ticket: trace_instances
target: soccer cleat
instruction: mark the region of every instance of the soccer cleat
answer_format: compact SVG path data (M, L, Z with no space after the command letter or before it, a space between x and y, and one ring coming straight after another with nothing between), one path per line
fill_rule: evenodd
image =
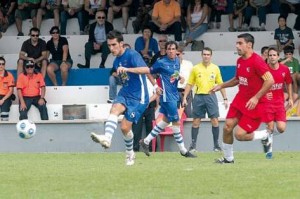
M197 151L195 147L191 146L189 148L189 152L194 153L198 152Z
M271 133L268 133L268 135L266 139L261 140L261 141L263 145L264 153L267 153L272 152L272 148L273 136Z
M133 151L132 153L128 154L130 153L126 153L126 156L125 163L127 166L131 166L134 165L135 155L135 154Z
M150 146L144 143L144 139L142 139L139 141L141 149L147 156L150 156L149 147Z
M267 154L266 152L266 159L272 159L272 152L268 152Z
M230 163L233 164L234 162L234 160L230 161L229 161L223 157L220 158L216 159L215 158L215 163L222 164Z
M221 152L223 150L219 147L221 146L216 146L218 147L214 147L213 151L216 152Z
M197 156L193 154L189 151L187 151L184 155L181 151L180 153L181 155L187 158L196 158Z
M110 147L111 143L111 142L107 136L103 135L97 135L97 134L92 132L91 135L92 140L97 143L99 143L103 146L102 147L106 149Z

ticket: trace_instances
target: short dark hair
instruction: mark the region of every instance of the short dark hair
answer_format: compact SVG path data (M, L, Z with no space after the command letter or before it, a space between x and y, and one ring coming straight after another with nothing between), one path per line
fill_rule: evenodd
M118 42L120 42L124 41L123 36L121 32L117 30L114 30L110 31L107 35L107 39L113 40L111 39L117 39Z
M278 22L281 18L285 20L286 22L287 17L283 15L279 15L278 20Z
M252 35L248 33L244 33L242 34L241 34L236 37L240 38L243 38L248 44L249 42L252 43L252 49L254 46L254 39L253 35Z
M283 52L284 50L284 54L290 53L294 54L294 48L291 46L286 46L285 48L284 46Z
M5 64L6 62L6 61L4 57L0 56L0 60L4 61Z
M143 25L142 32L147 29L148 29L152 32L151 33L153 32L150 26L146 25L144 27Z
M203 56L203 51L209 51L211 54L212 56L212 49L208 47L204 47L201 53Z
M271 50L278 52L277 53L278 56L280 53L278 49L274 47L269 47L268 50L268 55Z
M167 48L167 47L174 44L176 48L177 51L178 47L178 43L175 41L168 41L167 43L166 41L165 48L166 50Z
M270 48L267 46L265 46L261 48L261 54L262 54L267 50Z
M34 27L32 27L29 32L30 35L32 32L36 32L40 33L40 30L38 28Z

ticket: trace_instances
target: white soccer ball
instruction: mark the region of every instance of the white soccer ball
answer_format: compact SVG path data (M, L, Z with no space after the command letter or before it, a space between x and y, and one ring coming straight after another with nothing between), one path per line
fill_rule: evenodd
M19 121L16 125L17 132L19 136L20 137L24 139L28 139L33 137L35 135L36 131L36 126L33 121L27 120L23 120Z

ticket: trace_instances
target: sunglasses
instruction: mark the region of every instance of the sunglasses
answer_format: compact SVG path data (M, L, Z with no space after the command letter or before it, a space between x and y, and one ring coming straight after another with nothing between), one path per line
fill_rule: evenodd
M3 65L4 67L5 63L0 63L0 65Z
M167 40L159 40L159 42L167 42Z
M103 17L99 16L99 17L96 18L98 19L105 19L105 17Z
M60 34L57 32L53 32L50 34Z
M32 65L26 65L25 68L29 69L30 68L34 68L36 66Z
M39 34L31 34L32 37L39 37Z

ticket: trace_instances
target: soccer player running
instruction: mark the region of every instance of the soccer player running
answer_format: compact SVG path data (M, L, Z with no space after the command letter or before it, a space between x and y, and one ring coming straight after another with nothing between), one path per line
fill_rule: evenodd
M268 51L268 63L270 71L274 79L274 83L266 96L267 100L265 104L266 111L263 115L262 121L267 124L267 129L271 134L270 139L272 139L273 134L276 135L280 134L284 132L286 128L286 114L284 102L285 102L284 95L284 88L287 87L288 101L288 106L292 108L293 104L292 79L289 68L285 65L279 63L279 51L276 49L271 47ZM272 159L272 142L269 143L270 145L263 140L262 143L264 147L264 151L267 159ZM274 127L276 122L276 128Z
M118 116L124 113L124 117L121 123L121 130L123 134L126 150L126 165L130 166L134 164L135 156L133 149L133 140L132 123L138 121L148 105L149 101L146 79L146 75L145 74L150 72L148 67L139 53L134 50L128 49L123 46L124 43L122 34L118 31L113 30L108 33L107 38L108 46L112 54L116 57L113 63L113 68L116 69L117 73L120 77L123 85L114 101L108 118L105 124L105 135L100 135L92 132L91 137L96 143L100 143L105 148L110 148L112 137L116 130L118 122Z
M184 82L184 78L179 75L180 65L180 60L176 55L178 47L177 43L174 41L170 41L166 43L166 50L167 56L165 56L155 62L150 69L151 74L158 74L161 80L162 84L162 92L160 98L160 111L163 115L163 119L155 125L155 126L145 139L140 140L140 144L141 148L146 155L150 157L149 148L149 143L162 131L172 122L173 135L178 146L180 150L181 155L185 157L192 158L196 157L185 148L183 138L180 132L180 120L179 115L177 109L180 101L179 94L177 90L177 86L179 79L182 84Z
M239 34L238 36L236 44L237 51L240 56L237 61L236 75L230 80L216 86L212 89L212 93L218 91L221 89L234 86L239 85L239 89L230 106L223 129L223 145L224 157L215 160L216 163L234 163L233 148L233 131L235 127L235 138L240 141L264 140L269 146L271 140L269 140L269 134L267 130L254 132L261 123L261 115L264 110L263 101L267 99L263 97L271 87L274 82L273 78L269 70L267 65L261 57L253 51L254 38L250 33Z

